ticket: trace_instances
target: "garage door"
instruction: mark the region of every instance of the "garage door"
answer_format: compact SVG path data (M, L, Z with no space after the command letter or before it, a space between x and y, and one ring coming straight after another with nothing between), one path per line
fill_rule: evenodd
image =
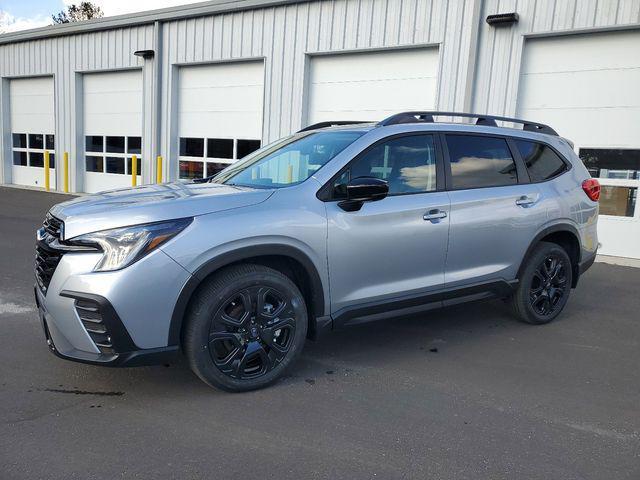
M12 140L12 180L14 184L44 187L44 150L50 151L50 186L55 189L55 153L54 79L50 77L35 78L16 79L10 80L10 116Z
M518 101L518 116L548 123L562 135L575 142L576 149L594 177L599 177L603 188L600 204L599 237L601 254L640 258L640 208L637 201L640 175L640 31L627 31L526 40Z
M391 51L341 54L312 57L310 69L308 124L334 120L368 120L377 121L395 113L412 110L431 110L435 108L438 62L438 51L435 47L425 49L395 50Z
M179 177L185 179L205 177L216 173L234 161L243 157L260 147L262 134L264 75L263 61L257 62L238 62L222 64L182 67L179 74Z
M141 160L142 140L142 73L138 70L131 71L85 74L83 80L85 152L84 160L85 164L84 190L91 193L123 187L132 186L132 156L137 155L137 184L141 182L141 169L145 163Z

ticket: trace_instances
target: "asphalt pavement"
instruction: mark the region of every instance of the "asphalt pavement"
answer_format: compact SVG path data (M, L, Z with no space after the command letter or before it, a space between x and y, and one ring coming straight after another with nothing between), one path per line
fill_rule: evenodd
M210 389L194 376L185 364L127 369L111 369L62 361L48 352L33 300L33 258L34 234L49 207L69 197L0 186L0 479L114 479L118 478L301 479L640 479L640 269L598 263L584 275L559 320L545 326L530 326L515 321L502 301L468 305L346 329L318 342L308 342L302 357L287 377L269 389L243 394L230 394Z

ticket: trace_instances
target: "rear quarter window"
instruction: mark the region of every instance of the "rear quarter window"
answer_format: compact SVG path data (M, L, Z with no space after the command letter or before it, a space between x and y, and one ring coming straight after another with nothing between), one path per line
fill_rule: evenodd
M552 178L566 171L567 167L565 163L549 146L536 142L521 140L514 141L525 164L532 182L541 182Z

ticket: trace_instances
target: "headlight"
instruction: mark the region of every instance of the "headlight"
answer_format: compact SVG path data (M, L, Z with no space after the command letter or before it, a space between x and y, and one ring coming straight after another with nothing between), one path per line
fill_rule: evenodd
M139 225L96 232L75 237L68 242L72 245L96 247L103 252L103 256L94 268L94 271L113 271L127 267L152 251L179 233L191 223L192 217L164 222Z

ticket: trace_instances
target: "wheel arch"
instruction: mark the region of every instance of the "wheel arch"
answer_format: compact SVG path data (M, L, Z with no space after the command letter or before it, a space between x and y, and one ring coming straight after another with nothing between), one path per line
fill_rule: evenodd
M529 258L534 248L541 242L555 243L565 249L572 263L572 288L576 287L579 276L579 268L581 257L580 235L576 227L569 223L559 223L544 228L536 235L528 247L519 267L516 278L520 278L526 264L527 259Z
M168 345L180 345L184 318L191 299L198 288L205 280L221 269L235 264L246 263L254 263L267 266L279 270L290 278L301 290L307 304L309 316L309 325L308 338L315 338L318 333L318 329L326 326L325 307L325 295L322 280L318 271L312 260L301 250L293 246L278 244L263 244L259 245L241 247L212 258L199 267L183 286L177 300L172 313L168 339Z

